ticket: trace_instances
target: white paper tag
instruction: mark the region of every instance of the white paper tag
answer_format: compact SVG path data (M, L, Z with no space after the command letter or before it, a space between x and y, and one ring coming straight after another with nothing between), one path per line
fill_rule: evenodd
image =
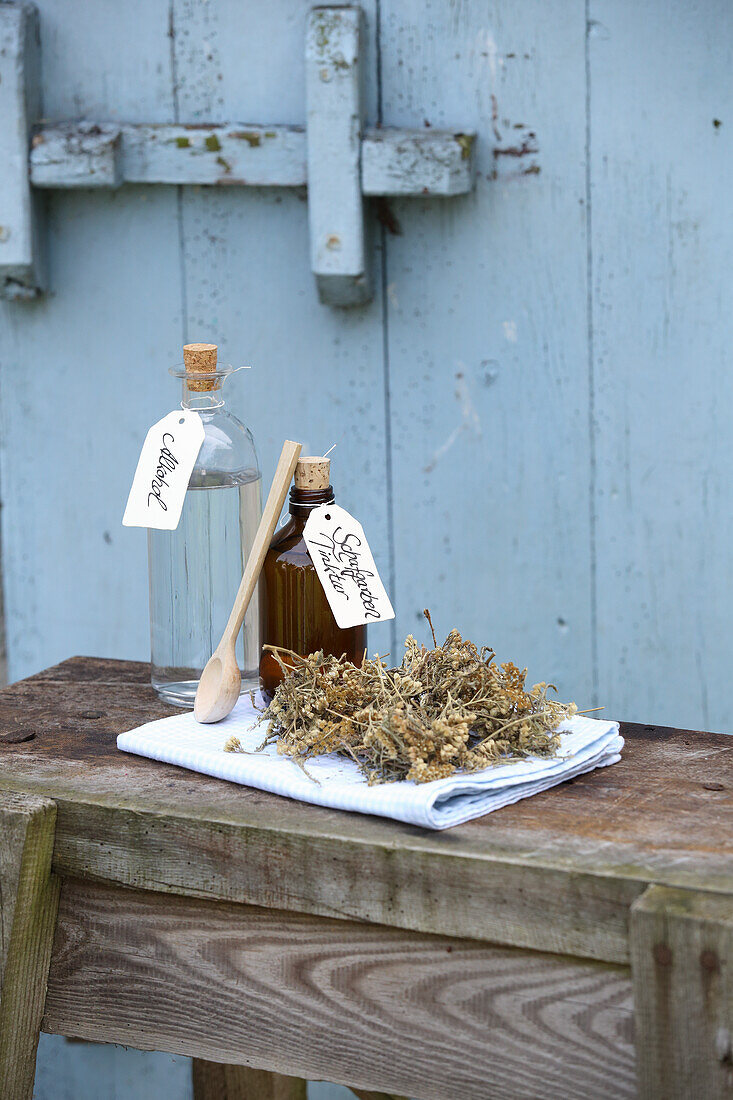
M306 523L303 537L339 628L346 629L355 626L394 618L394 611L380 578L361 524L344 509L334 504L323 504L312 511Z
M123 518L123 525L171 530L177 527L190 477L205 436L205 430L199 413L195 410L186 409L171 412L151 427L143 444Z

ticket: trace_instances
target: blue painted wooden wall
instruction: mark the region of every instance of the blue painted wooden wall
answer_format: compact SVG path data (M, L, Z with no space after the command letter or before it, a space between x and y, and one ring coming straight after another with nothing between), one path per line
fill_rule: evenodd
M130 187L115 193L52 193L47 208L51 294L37 303L1 306L0 352L2 542L9 675L14 679L76 652L142 658L148 652L145 537L119 523L143 431L179 399L166 372L184 340L217 340L225 358L254 367L231 383L233 404L255 431L268 477L283 437L301 438L313 450L338 442L333 471L340 499L363 519L398 610L396 624L371 640L383 650L418 627L426 604L442 632L454 625L551 681L582 706L605 704L611 717L731 731L727 693L733 602L733 373L729 365L733 239L731 224L733 9L727 0L672 5L659 0L366 0L369 122L477 128L480 160L476 193L459 199L392 202L401 235L379 229L373 242L380 279L373 304L344 312L318 305L309 266L305 196L278 190ZM40 0L45 117L52 119L302 122L305 1L133 0ZM107 1095L146 1097L159 1093L120 1086Z

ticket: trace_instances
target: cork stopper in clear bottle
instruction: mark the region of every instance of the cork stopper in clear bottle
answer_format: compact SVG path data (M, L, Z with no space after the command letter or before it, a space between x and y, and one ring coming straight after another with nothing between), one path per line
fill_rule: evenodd
M201 392L219 388L221 384L220 380L213 376L217 369L217 345L205 343L192 343L184 345L183 351L185 371L189 374L196 374L204 376L198 381L190 377L187 380L187 386L190 391ZM213 377L205 377L210 374Z

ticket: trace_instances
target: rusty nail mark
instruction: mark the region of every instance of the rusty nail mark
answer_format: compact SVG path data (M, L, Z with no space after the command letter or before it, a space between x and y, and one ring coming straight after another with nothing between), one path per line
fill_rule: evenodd
M720 968L720 964L718 956L716 952L707 948L700 953L700 964L703 969L712 972L717 972Z
M375 199L375 211L378 222L382 225L393 235L402 235L402 230L398 220L385 197L380 196Z
M524 139L520 145L510 146L495 146L492 152L494 159L501 157L509 157L520 158L527 155L535 154L540 152L534 139L534 134L529 134L528 138Z
M330 250L338 250L341 246L341 241L339 235L331 234L326 240L326 247Z
M672 962L672 952L669 946L663 943L654 944L653 952L653 956L656 963L661 966L669 966Z

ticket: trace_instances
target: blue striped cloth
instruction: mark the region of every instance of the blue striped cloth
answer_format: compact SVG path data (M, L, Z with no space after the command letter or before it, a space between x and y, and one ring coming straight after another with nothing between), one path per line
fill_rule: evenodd
M334 754L308 760L307 774L288 757L279 755L273 744L257 753L268 727L256 724L257 714L248 696L242 696L230 716L215 725L198 724L189 710L144 725L118 736L117 746L121 750L183 767L205 774L299 800L338 809L385 816L430 829L443 829L476 818L591 770L618 762L624 742L617 723L576 716L561 726L561 748L557 758L531 758L421 784L406 781L369 786L353 761ZM233 735L240 740L245 753L223 752L224 743Z

